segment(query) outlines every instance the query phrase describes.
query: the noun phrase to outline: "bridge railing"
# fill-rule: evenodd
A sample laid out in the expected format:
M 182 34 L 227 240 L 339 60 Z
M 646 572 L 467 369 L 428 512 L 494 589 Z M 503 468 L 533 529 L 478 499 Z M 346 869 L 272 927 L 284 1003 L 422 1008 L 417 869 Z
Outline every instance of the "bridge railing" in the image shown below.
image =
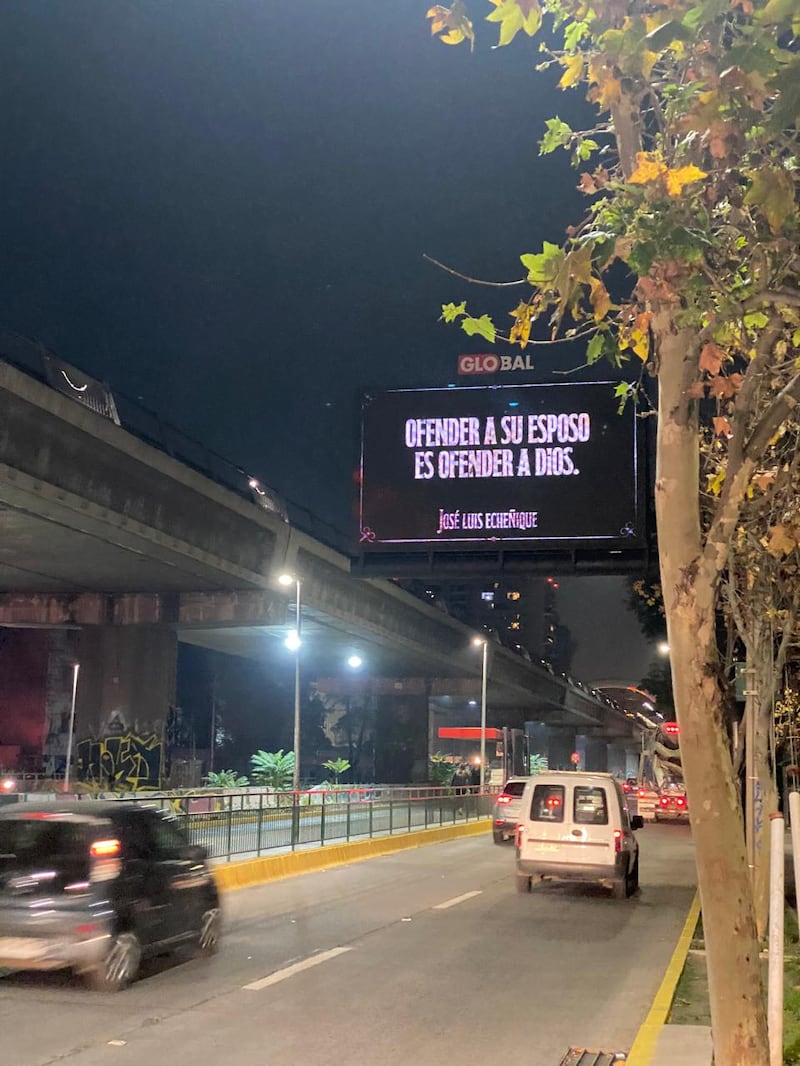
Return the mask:
M 474 821 L 490 815 L 496 789 L 480 792 L 477 786 L 453 788 L 391 786 L 304 792 L 255 792 L 248 790 L 246 794 L 145 797 L 133 801 L 156 805 L 175 814 L 193 841 L 207 849 L 210 858 L 228 860 L 236 856 L 257 856 L 276 850 L 292 851 L 304 847 L 346 842 Z

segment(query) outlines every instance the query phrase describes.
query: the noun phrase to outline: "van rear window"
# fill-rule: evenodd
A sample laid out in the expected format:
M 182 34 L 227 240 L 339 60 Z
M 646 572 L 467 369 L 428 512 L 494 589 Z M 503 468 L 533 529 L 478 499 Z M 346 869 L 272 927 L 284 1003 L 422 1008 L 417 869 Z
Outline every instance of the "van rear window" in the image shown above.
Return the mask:
M 16 819 L 0 819 L 0 882 L 7 877 L 49 871 L 51 886 L 61 890 L 65 884 L 87 879 L 89 874 L 89 842 L 85 824 L 48 817 L 23 817 Z
M 564 822 L 564 802 L 565 788 L 560 785 L 549 785 L 539 784 L 534 787 L 530 816 L 533 821 L 548 822 Z
M 517 782 L 508 782 L 503 789 L 504 793 L 510 796 L 517 798 L 523 794 L 525 786 L 525 781 L 519 781 Z
M 574 790 L 574 806 L 573 819 L 575 823 L 582 824 L 604 825 L 608 824 L 608 814 L 605 790 L 601 787 L 576 786 Z

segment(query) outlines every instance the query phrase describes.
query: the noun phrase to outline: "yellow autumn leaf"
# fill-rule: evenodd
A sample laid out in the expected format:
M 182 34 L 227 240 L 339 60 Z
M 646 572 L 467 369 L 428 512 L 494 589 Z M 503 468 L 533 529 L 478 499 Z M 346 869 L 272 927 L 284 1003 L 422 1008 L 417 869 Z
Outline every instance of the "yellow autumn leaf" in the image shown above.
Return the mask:
M 621 81 L 613 77 L 607 77 L 600 82 L 599 87 L 599 92 L 596 98 L 596 101 L 602 109 L 608 109 L 621 98 Z
M 693 165 L 688 165 L 683 167 L 666 170 L 666 186 L 668 195 L 672 197 L 678 197 L 686 185 L 700 180 L 706 177 L 708 173 Z
M 583 72 L 583 65 L 584 61 L 581 54 L 571 55 L 560 59 L 561 65 L 565 68 L 564 72 L 558 84 L 558 88 L 566 89 L 580 82 Z
M 715 496 L 719 496 L 726 477 L 726 470 L 721 469 L 715 473 L 707 475 L 707 488 L 710 493 Z
M 637 163 L 635 170 L 628 180 L 631 184 L 646 184 L 658 180 L 667 170 L 666 166 L 656 153 L 638 152 L 636 157 Z
M 631 347 L 636 355 L 645 363 L 649 355 L 650 344 L 649 335 L 646 331 L 640 329 L 634 328 L 631 332 L 630 338 L 631 342 Z
M 589 282 L 590 286 L 590 300 L 593 308 L 595 321 L 598 322 L 605 318 L 611 306 L 611 298 L 604 284 L 600 279 L 592 277 Z
M 527 302 L 521 301 L 515 310 L 509 313 L 515 320 L 509 334 L 509 340 L 511 344 L 518 343 L 520 347 L 524 349 L 527 345 L 530 337 L 533 313 L 531 306 Z
M 761 543 L 772 556 L 776 558 L 780 558 L 788 554 L 797 547 L 797 541 L 791 534 L 789 529 L 785 526 L 781 524 L 777 524 L 769 529 L 769 538 L 762 538 Z

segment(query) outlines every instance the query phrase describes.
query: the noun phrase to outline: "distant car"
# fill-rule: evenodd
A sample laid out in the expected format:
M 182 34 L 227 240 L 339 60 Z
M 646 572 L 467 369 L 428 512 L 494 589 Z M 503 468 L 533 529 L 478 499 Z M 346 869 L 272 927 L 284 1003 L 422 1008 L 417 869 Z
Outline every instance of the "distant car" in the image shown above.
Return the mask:
M 689 821 L 688 799 L 685 792 L 678 789 L 669 788 L 661 791 L 655 806 L 654 815 L 656 822 L 667 821 Z
M 506 783 L 502 791 L 496 798 L 493 810 L 493 837 L 495 844 L 502 844 L 506 841 L 513 841 L 519 817 L 522 794 L 529 777 L 510 777 Z
M 53 803 L 38 809 L 26 803 L 0 809 L 0 967 L 37 970 L 74 969 L 100 991 L 119 991 L 136 978 L 141 958 L 186 945 L 202 956 L 215 952 L 220 934 L 220 907 L 217 889 L 203 848 L 192 844 L 175 822 L 152 807 L 121 803 Z

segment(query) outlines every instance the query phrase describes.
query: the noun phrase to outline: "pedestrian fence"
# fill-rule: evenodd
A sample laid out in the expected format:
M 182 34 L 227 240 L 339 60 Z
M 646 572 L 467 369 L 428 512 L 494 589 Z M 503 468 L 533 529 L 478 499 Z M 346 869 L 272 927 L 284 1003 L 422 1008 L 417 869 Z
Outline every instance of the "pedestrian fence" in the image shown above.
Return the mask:
M 174 814 L 193 842 L 204 847 L 212 859 L 227 859 L 243 855 L 257 856 L 277 849 L 292 850 L 302 847 L 346 842 L 474 821 L 490 815 L 495 791 L 474 787 L 458 789 L 429 787 L 389 787 L 381 786 L 306 792 L 261 792 L 249 789 L 227 794 L 178 794 L 136 797 L 132 801 L 155 805 Z

